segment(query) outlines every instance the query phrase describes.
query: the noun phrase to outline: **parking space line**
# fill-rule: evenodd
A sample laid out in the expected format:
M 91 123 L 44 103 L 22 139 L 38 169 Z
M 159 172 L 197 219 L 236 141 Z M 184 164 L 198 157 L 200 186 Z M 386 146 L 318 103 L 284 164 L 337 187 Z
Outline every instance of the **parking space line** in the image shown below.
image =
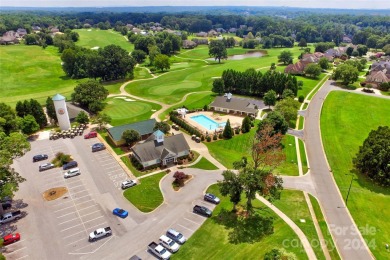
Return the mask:
M 16 260 L 22 259 L 28 257 L 30 255 L 25 255 L 19 258 L 15 259 Z
M 73 201 L 76 200 L 89 196 L 90 196 L 88 193 L 87 195 L 77 198 L 73 199 Z M 78 205 L 77 203 L 76 205 Z M 91 198 L 91 200 L 92 200 L 92 199 Z
M 70 208 L 74 207 L 74 205 L 64 208 L 54 211 L 54 213 L 64 210 Z
M 119 171 L 123 172 L 123 169 L 121 168 L 116 169 L 118 170 L 114 170 L 106 172 L 107 174 Z
M 58 217 L 56 218 L 61 218 L 68 215 L 73 214 L 76 212 L 71 212 L 66 214 L 65 214 Z
M 51 205 L 53 206 L 62 206 L 62 205 L 73 201 L 69 200 L 67 201 L 56 204 Z
M 101 166 L 104 166 L 112 164 L 117 163 L 116 161 L 111 161 L 113 162 L 110 162 L 106 164 L 102 164 Z
M 83 189 L 85 190 L 80 191 L 70 194 L 72 196 L 79 193 L 84 192 L 89 190 L 87 189 Z
M 79 210 L 79 212 L 83 210 L 87 209 L 91 207 L 93 207 L 99 204 L 95 204 L 90 206 L 89 206 L 85 208 Z
M 84 203 L 89 202 L 94 200 L 92 199 L 79 203 L 75 204 L 77 206 Z
M 67 182 L 67 184 L 71 184 L 82 181 L 84 179 L 79 178 L 81 179 L 77 179 L 72 182 L 72 181 Z
M 61 225 L 75 220 L 79 218 L 77 217 L 75 218 L 74 218 L 70 220 L 65 221 L 58 224 L 59 225 Z
M 189 221 L 195 224 L 200 225 L 200 223 L 198 223 L 187 218 L 183 218 L 186 219 L 188 221 Z M 195 214 L 195 213 L 194 212 L 194 214 Z
M 94 211 L 87 214 L 83 215 L 80 214 L 81 217 L 84 217 L 91 214 L 98 212 L 100 212 L 100 208 L 99 210 Z
M 94 226 L 90 227 L 91 229 L 92 230 L 96 230 L 94 229 L 98 226 L 102 226 L 102 225 L 107 223 L 107 221 L 106 221 L 104 222 L 103 222 Z
M 83 225 L 81 222 L 80 224 L 78 224 L 74 226 L 61 230 L 60 232 L 63 232 L 70 229 L 74 228 L 78 226 Z
M 69 187 L 68 190 L 70 190 L 74 188 L 81 187 L 79 186 L 84 186 L 82 183 L 81 185 L 73 186 L 74 187 Z
M 112 167 L 108 167 L 104 168 L 107 169 L 105 170 L 115 168 L 119 166 L 117 165 L 116 165 Z
M 78 232 L 68 236 L 62 238 L 64 239 L 74 236 L 81 233 L 86 232 L 85 230 Z
M 101 218 L 105 216 L 103 215 L 101 216 L 100 216 L 96 218 L 83 222 L 84 224 L 95 220 Z
M 4 253 L 4 254 L 9 255 L 24 249 L 26 249 L 26 247 L 23 247 L 21 248 L 8 253 Z
M 180 224 L 176 224 L 179 226 L 185 229 L 189 230 L 193 232 L 195 232 L 195 231 Z
M 83 240 L 86 240 L 86 238 L 81 238 L 83 239 L 80 239 L 76 241 L 74 241 L 70 243 L 65 245 L 66 246 L 68 246 L 75 243 L 79 242 Z

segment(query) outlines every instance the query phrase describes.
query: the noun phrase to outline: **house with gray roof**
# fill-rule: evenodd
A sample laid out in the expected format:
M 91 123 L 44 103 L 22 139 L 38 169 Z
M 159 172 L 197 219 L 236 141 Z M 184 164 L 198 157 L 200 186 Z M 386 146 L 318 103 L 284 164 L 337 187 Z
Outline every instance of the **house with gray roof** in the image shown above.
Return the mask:
M 232 94 L 228 93 L 223 96 L 217 96 L 213 102 L 209 105 L 211 109 L 212 110 L 227 113 L 243 115 L 251 115 L 256 116 L 258 111 L 257 106 L 257 105 L 252 102 L 250 102 L 250 100 L 243 98 L 233 98 Z
M 127 124 L 109 128 L 108 131 L 108 135 L 112 142 L 117 146 L 123 145 L 126 142 L 122 139 L 122 135 L 125 130 L 131 130 L 131 129 L 136 131 L 140 134 L 141 138 L 141 140 L 144 140 L 148 138 L 154 131 L 153 129 L 156 123 L 156 119 L 151 119 L 143 121 L 142 121 L 130 124 Z
M 165 166 L 171 163 L 177 163 L 178 158 L 188 156 L 190 153 L 190 148 L 188 144 L 185 139 L 183 134 L 179 134 L 170 136 L 165 136 L 163 132 L 158 130 L 151 135 L 143 142 L 138 143 L 132 147 L 133 155 L 136 159 L 143 167 L 144 169 L 158 165 Z

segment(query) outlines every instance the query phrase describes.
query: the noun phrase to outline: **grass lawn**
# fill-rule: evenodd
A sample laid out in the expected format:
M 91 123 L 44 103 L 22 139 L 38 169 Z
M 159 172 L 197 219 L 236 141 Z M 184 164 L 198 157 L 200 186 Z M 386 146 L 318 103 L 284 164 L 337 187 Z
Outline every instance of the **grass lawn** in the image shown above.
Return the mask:
M 273 204 L 289 217 L 303 232 L 306 236 L 311 244 L 314 251 L 318 259 L 325 259 L 325 257 L 320 244 L 319 243 L 319 239 L 312 219 L 310 213 L 308 206 L 305 200 L 304 195 L 302 191 L 288 190 L 283 190 L 281 196 L 281 200 L 276 200 Z M 305 219 L 305 221 L 303 224 L 300 220 Z
M 321 117 L 321 128 L 322 138 L 327 158 L 338 186 L 344 198 L 346 197 L 351 179 L 351 172 L 356 178 L 351 187 L 348 203 L 348 207 L 356 223 L 360 227 L 369 227 L 371 232 L 361 232 L 371 250 L 377 259 L 388 259 L 390 254 L 384 250 L 385 244 L 390 242 L 390 210 L 388 210 L 390 203 L 390 190 L 388 189 L 379 187 L 359 174 L 353 173 L 352 159 L 357 153 L 359 146 L 361 146 L 371 130 L 377 129 L 379 125 L 390 125 L 390 102 L 389 100 L 345 92 L 334 91 L 329 94 L 325 101 Z
M 134 176 L 139 177 L 150 173 L 159 170 L 157 169 L 153 169 L 142 171 L 137 170 L 133 165 L 130 160 L 129 156 L 125 155 L 127 156 L 122 156 L 121 159 L 123 162 L 134 175 Z
M 327 248 L 332 260 L 337 260 L 341 259 L 338 253 L 337 249 L 334 244 L 334 242 L 330 233 L 326 222 L 323 216 L 321 209 L 317 200 L 317 199 L 310 195 L 309 195 L 313 208 L 314 211 L 318 222 L 326 244 Z
M 298 259 L 308 259 L 305 252 L 300 244 L 295 247 L 290 245 L 292 241 L 297 241 L 298 237 L 287 224 L 263 204 L 257 200 L 252 201 L 256 211 L 261 217 L 258 216 L 259 221 L 238 221 L 236 217 L 228 211 L 232 210 L 232 206 L 228 198 L 220 196 L 217 185 L 211 185 L 207 192 L 211 192 L 221 198 L 221 203 L 217 206 L 213 212 L 213 217 L 209 218 L 205 222 L 191 237 L 185 244 L 181 246 L 180 250 L 172 256 L 172 259 L 263 259 L 265 253 L 275 248 L 281 248 L 285 246 L 286 251 L 294 253 Z M 274 230 L 273 234 L 261 237 L 259 231 L 259 224 L 261 224 L 262 217 L 270 217 L 274 218 Z
M 217 167 L 208 160 L 206 158 L 202 157 L 199 162 L 194 165 L 193 165 L 188 168 L 194 168 L 206 170 L 215 170 L 219 168 Z
M 319 81 L 315 87 L 315 89 L 312 93 L 311 91 L 311 94 L 304 98 L 310 100 L 313 96 L 318 90 L 325 82 L 329 77 L 328 75 L 322 74 L 320 75 L 324 75 L 324 77 L 320 80 L 322 81 Z M 310 93 L 309 91 L 308 93 Z
M 129 42 L 126 37 L 117 32 L 113 30 L 86 29 L 77 29 L 72 31 L 77 32 L 80 36 L 79 41 L 75 44 L 86 48 L 91 48 L 98 47 L 102 48 L 109 45 L 113 44 L 117 45 L 130 52 L 134 49 L 134 45 Z
M 317 79 L 314 79 L 306 77 L 300 76 L 296 76 L 296 77 L 298 81 L 302 81 L 303 83 L 302 89 L 299 89 L 298 92 L 297 96 L 303 95 L 306 99 L 307 96 L 313 88 L 317 87 L 315 86 L 327 75 L 322 73 Z
M 66 77 L 65 73 L 62 69 L 60 55 L 56 47 L 48 46 L 45 50 L 38 46 L 16 45 L 10 45 L 6 46 L 0 46 L 0 102 L 3 102 L 14 107 L 17 101 L 32 98 L 38 100 L 41 104 L 45 104 L 47 97 L 51 97 L 58 93 L 69 98 L 75 86 L 85 80 L 76 80 Z
M 299 116 L 299 121 L 298 130 L 302 130 L 304 127 L 304 122 L 305 118 L 303 116 Z
M 108 136 L 108 132 L 105 130 L 98 130 L 98 132 L 103 139 L 107 142 L 117 155 L 121 155 L 125 153 L 124 152 L 121 148 L 117 147 L 112 143 L 110 138 Z
M 302 110 L 306 110 L 309 104 L 308 103 L 304 103 Z
M 285 135 L 285 136 L 282 141 L 283 148 L 283 152 L 284 150 L 286 156 L 286 160 L 280 165 L 275 169 L 274 173 L 282 175 L 294 176 L 298 176 L 299 174 L 298 168 L 296 151 L 295 140 L 294 136 L 289 135 Z
M 105 101 L 106 105 L 103 112 L 107 114 L 112 118 L 111 125 L 115 126 L 119 125 L 132 123 L 140 121 L 149 119 L 152 114 L 157 110 L 162 109 L 160 105 L 154 103 L 150 103 L 143 101 L 126 101 L 122 98 L 117 98 L 109 98 Z
M 160 173 L 156 174 L 146 178 L 142 179 L 140 184 L 128 189 L 123 192 L 124 197 L 132 203 L 136 207 L 143 212 L 150 212 L 157 208 L 157 207 L 163 203 L 163 196 L 160 190 L 159 184 L 160 180 L 166 175 L 165 171 Z
M 300 155 L 301 159 L 302 167 L 303 174 L 306 174 L 308 170 L 307 160 L 306 153 L 303 141 L 302 140 L 298 138 L 299 147 L 300 151 Z

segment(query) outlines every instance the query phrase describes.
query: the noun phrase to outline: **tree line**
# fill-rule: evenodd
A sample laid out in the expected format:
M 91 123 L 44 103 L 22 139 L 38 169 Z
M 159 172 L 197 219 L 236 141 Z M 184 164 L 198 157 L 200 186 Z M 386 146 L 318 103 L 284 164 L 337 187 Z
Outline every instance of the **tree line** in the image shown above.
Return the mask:
M 213 83 L 212 91 L 219 94 L 225 93 L 229 92 L 235 94 L 253 96 L 259 96 L 261 97 L 270 90 L 274 90 L 280 97 L 286 89 L 290 89 L 296 97 L 298 89 L 298 82 L 295 76 L 270 70 L 264 73 L 265 74 L 252 68 L 242 72 L 231 69 L 224 70 L 220 79 L 215 79 Z

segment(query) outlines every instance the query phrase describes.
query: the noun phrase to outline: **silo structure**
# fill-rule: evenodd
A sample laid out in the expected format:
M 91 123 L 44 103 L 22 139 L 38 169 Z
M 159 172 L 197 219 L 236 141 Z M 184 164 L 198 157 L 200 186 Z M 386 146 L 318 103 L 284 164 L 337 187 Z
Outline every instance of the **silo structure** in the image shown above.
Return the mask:
M 67 130 L 71 127 L 68 113 L 65 100 L 66 101 L 65 97 L 59 94 L 56 94 L 52 99 L 54 103 L 55 108 L 58 121 L 60 129 L 63 130 Z

